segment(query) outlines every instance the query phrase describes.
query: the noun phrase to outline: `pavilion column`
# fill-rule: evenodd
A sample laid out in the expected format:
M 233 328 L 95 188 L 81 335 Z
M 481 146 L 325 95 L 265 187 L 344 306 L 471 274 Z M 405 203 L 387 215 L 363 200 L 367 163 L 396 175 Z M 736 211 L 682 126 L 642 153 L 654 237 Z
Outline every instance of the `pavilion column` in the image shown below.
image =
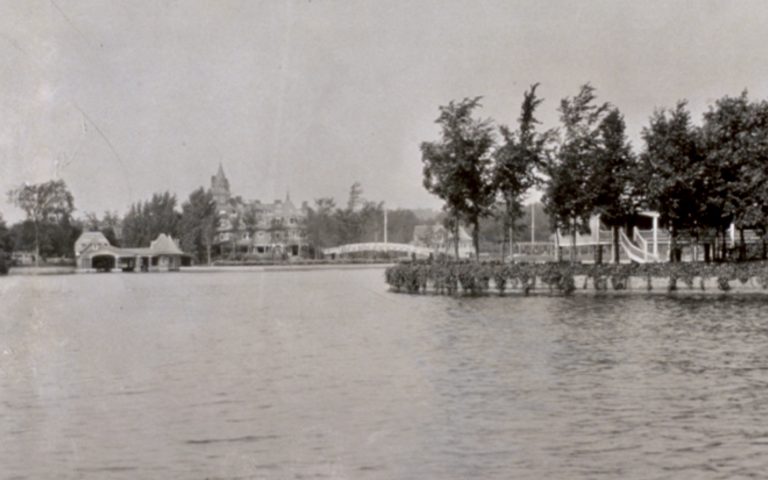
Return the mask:
M 731 247 L 735 246 L 735 240 L 736 230 L 735 223 L 731 223 L 729 231 L 730 231 Z
M 653 244 L 653 253 L 655 257 L 658 257 L 658 215 L 654 215 L 652 218 L 652 222 Z

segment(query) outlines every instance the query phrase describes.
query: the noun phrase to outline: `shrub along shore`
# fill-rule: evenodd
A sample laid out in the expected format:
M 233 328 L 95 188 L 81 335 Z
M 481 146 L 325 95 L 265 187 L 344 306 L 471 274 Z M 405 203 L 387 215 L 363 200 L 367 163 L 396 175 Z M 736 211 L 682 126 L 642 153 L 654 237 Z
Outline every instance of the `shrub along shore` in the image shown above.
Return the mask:
M 579 289 L 597 291 L 620 291 L 630 289 L 674 291 L 679 289 L 728 292 L 735 286 L 751 283 L 768 292 L 768 262 L 728 263 L 711 264 L 703 263 L 602 264 L 474 262 L 404 262 L 386 269 L 386 281 L 394 291 L 408 293 L 432 293 L 444 295 L 470 295 L 503 294 L 515 291 L 527 295 L 538 288 L 543 288 L 550 293 L 569 295 Z

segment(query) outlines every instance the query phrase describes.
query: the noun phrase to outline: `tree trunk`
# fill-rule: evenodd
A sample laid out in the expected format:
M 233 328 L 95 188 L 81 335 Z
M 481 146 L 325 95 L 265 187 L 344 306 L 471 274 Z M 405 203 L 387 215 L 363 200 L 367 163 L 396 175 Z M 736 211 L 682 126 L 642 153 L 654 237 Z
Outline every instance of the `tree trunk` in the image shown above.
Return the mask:
M 711 263 L 710 252 L 711 243 L 707 242 L 703 244 L 704 250 L 704 262 L 708 264 Z
M 37 221 L 34 222 L 35 232 L 35 267 L 39 267 L 40 250 L 39 243 L 39 225 Z
M 721 252 L 721 244 L 719 231 L 716 230 L 714 236 L 712 251 L 713 259 L 716 262 L 720 262 L 722 257 Z
M 473 244 L 475 252 L 475 257 L 478 262 L 479 260 L 479 218 L 475 217 L 473 220 Z
M 613 263 L 618 264 L 620 263 L 619 237 L 619 226 L 613 226 L 612 230 L 613 230 L 612 240 L 613 244 L 613 260 L 612 258 Z
M 595 247 L 595 263 L 598 264 L 602 264 L 603 256 L 603 246 L 598 242 L 598 243 Z
M 727 229 L 723 228 L 721 232 L 722 234 L 721 255 L 721 261 L 726 261 L 727 259 Z
M 762 254 L 761 256 L 762 260 L 766 260 L 767 257 L 768 259 L 768 244 L 766 241 L 765 237 L 765 233 L 763 233 L 762 246 Z
M 670 242 L 669 259 L 670 263 L 675 263 L 677 260 L 677 233 L 676 229 L 672 226 L 670 234 Z
M 697 263 L 698 259 L 699 241 L 698 236 L 697 236 L 693 238 L 692 251 L 692 261 Z
M 460 225 L 459 227 L 458 219 L 456 219 L 456 223 L 454 227 L 454 242 L 455 256 L 458 261 L 459 258 L 459 231 Z
M 507 250 L 509 246 L 510 238 L 509 215 L 509 211 L 507 211 L 507 216 L 504 223 L 503 242 L 502 244 L 501 255 L 502 262 L 506 261 L 507 257 Z M 511 248 L 509 253 L 511 256 Z
M 743 262 L 746 258 L 746 246 L 744 232 L 744 228 L 742 227 L 743 228 L 739 228 L 739 239 L 740 243 L 739 248 L 739 260 Z

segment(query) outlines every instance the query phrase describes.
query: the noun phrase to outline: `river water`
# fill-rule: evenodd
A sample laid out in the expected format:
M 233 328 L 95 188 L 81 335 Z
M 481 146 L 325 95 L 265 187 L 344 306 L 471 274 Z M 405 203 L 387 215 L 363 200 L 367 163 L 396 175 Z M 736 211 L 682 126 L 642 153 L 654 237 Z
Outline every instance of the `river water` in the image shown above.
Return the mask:
M 768 469 L 768 300 L 758 296 L 579 295 L 571 297 L 452 298 L 388 293 L 381 268 L 222 273 L 104 274 L 0 278 L 0 478 L 7 479 L 158 479 L 432 479 L 744 478 L 762 476 Z

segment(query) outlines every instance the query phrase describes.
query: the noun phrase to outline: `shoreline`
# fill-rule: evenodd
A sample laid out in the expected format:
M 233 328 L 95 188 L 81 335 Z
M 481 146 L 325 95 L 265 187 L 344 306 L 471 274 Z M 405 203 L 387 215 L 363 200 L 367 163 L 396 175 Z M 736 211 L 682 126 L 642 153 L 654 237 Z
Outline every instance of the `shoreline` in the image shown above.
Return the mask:
M 452 294 L 438 291 L 431 283 L 425 291 L 410 292 L 390 286 L 388 292 L 413 296 L 443 296 L 459 298 L 508 297 L 522 297 L 529 296 L 533 297 L 546 296 L 561 297 L 571 295 L 609 296 L 636 295 L 697 296 L 729 295 L 736 294 L 741 295 L 768 296 L 768 289 L 761 287 L 758 277 L 750 277 L 746 284 L 738 280 L 734 280 L 729 283 L 730 289 L 726 291 L 719 289 L 716 278 L 695 276 L 691 286 L 679 279 L 674 290 L 669 289 L 669 279 L 662 277 L 652 277 L 649 290 L 647 277 L 633 276 L 627 277 L 625 287 L 621 289 L 615 289 L 609 285 L 602 289 L 596 289 L 593 280 L 585 275 L 574 275 L 575 290 L 567 294 L 545 283 L 538 275 L 535 280 L 535 286 L 529 289 L 528 293 L 518 286 L 507 288 L 501 294 L 491 279 L 488 290 L 474 293 L 462 291 Z
M 383 269 L 395 265 L 393 261 L 392 263 L 326 263 L 308 264 L 304 263 L 290 264 L 248 265 L 222 265 L 200 266 L 181 267 L 180 273 L 215 273 L 238 272 L 290 271 L 345 269 L 345 270 L 362 269 L 379 268 Z
M 519 292 L 523 295 L 538 292 L 546 292 L 553 295 L 569 295 L 588 291 L 600 294 L 611 292 L 664 293 L 686 292 L 691 293 L 745 293 L 768 294 L 768 261 L 749 263 L 719 264 L 669 263 L 629 264 L 604 264 L 594 265 L 555 263 L 545 264 L 513 264 L 464 262 L 444 263 L 402 263 L 386 270 L 386 280 L 394 292 L 410 294 L 429 293 L 463 296 L 480 296 Z
M 23 267 L 11 267 L 8 272 L 7 276 L 24 276 L 47 275 L 68 275 L 76 273 L 76 268 L 73 266 L 43 266 L 39 267 L 31 266 L 25 266 Z
M 378 268 L 383 269 L 394 265 L 394 262 L 386 263 L 373 263 L 352 262 L 348 263 L 311 263 L 248 265 L 203 265 L 184 267 L 174 272 L 126 272 L 116 269 L 109 272 L 79 271 L 73 266 L 46 266 L 36 267 L 32 266 L 16 267 L 10 267 L 7 276 L 34 276 L 57 275 L 90 274 L 132 274 L 155 273 L 216 273 L 249 272 L 290 271 L 300 271 L 346 269 L 345 270 Z

